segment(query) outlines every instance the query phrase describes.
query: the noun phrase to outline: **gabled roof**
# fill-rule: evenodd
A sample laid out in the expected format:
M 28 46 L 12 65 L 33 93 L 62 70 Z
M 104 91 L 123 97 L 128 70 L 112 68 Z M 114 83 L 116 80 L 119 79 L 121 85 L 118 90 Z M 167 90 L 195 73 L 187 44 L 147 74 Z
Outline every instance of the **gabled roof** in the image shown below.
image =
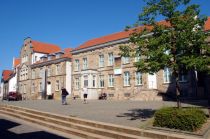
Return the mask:
M 21 59 L 19 58 L 15 58 L 13 62 L 13 67 L 17 67 L 20 63 Z
M 58 58 L 54 57 L 50 60 L 48 60 L 44 61 L 40 60 L 33 64 L 34 65 L 47 62 L 50 61 L 51 61 L 64 58 L 72 58 L 72 56 L 71 51 L 74 49 L 70 48 L 65 48 L 64 51 L 60 51 L 53 53 L 51 53 L 47 55 L 43 56 L 44 57 L 48 57 L 49 55 L 54 56 L 57 54 L 55 53 L 62 53 L 62 56 Z
M 3 70 L 2 74 L 2 78 L 5 82 L 6 81 L 12 76 L 13 72 L 12 70 Z
M 72 58 L 72 56 L 71 51 L 74 49 L 70 48 L 66 48 L 65 50 L 64 48 L 64 53 L 63 57 Z
M 129 38 L 130 34 L 133 33 L 134 29 L 131 29 L 131 30 L 119 32 L 108 35 L 98 38 L 92 39 L 84 43 L 75 49 L 76 50 L 78 50 L 90 47 L 97 45 L 106 43 L 127 38 Z M 206 22 L 204 27 L 205 31 L 210 30 L 210 18 L 209 16 Z M 158 23 L 163 25 L 170 26 L 170 23 L 165 21 L 165 20 L 159 22 Z M 139 31 L 141 31 L 146 26 L 142 26 L 135 28 Z M 148 26 L 146 27 L 150 29 L 152 27 L 148 27 Z
M 32 40 L 31 42 L 32 44 L 33 50 L 34 52 L 43 53 L 49 54 L 50 53 L 54 53 L 62 50 L 61 49 L 59 46 L 52 44 L 45 43 Z

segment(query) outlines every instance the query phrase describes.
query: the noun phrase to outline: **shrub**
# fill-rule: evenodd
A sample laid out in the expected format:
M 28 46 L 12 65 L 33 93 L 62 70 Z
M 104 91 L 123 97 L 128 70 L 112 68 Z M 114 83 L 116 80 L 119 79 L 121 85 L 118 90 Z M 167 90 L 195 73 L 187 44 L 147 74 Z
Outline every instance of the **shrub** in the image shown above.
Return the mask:
M 154 118 L 154 122 L 153 124 L 154 126 L 171 128 L 183 130 L 188 131 L 194 131 L 198 129 L 206 122 L 207 118 L 204 112 L 201 110 L 197 108 L 180 108 L 166 107 L 168 108 L 163 108 L 155 112 Z

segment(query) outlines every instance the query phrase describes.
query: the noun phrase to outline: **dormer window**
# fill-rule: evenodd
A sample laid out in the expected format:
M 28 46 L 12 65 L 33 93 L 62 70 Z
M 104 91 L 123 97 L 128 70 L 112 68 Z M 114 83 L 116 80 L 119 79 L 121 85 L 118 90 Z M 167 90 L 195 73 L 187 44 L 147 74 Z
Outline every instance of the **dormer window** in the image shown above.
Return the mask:
M 64 53 L 65 52 L 57 52 L 56 54 L 55 52 L 56 58 L 60 58 Z

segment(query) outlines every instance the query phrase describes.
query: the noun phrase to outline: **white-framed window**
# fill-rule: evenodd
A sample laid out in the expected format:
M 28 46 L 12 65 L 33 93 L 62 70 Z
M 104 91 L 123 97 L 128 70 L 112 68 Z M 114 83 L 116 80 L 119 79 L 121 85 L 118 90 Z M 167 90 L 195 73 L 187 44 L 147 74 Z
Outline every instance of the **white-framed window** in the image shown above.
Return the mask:
M 85 71 L 88 67 L 88 63 L 87 58 L 83 58 L 83 68 Z
M 171 83 L 172 76 L 171 69 L 166 67 L 165 67 L 163 72 L 164 82 L 165 83 Z
M 31 90 L 32 93 L 36 92 L 35 91 L 35 83 L 32 83 Z
M 122 57 L 123 61 L 123 64 L 127 64 L 130 63 L 130 57 Z
M 136 72 L 135 76 L 136 75 L 135 81 L 136 85 L 142 85 L 142 73 L 140 72 Z
M 55 86 L 55 90 L 58 91 L 60 90 L 60 84 L 59 80 L 56 80 Z
M 99 55 L 99 67 L 104 67 L 104 55 Z
M 126 71 L 125 73 L 124 71 L 124 86 L 130 86 L 130 72 Z
M 39 77 L 42 78 L 43 70 L 43 68 L 40 68 Z
M 32 72 L 32 79 L 35 79 L 36 76 L 35 75 L 36 71 L 35 73 L 35 69 L 33 69 Z
M 75 78 L 75 89 L 80 89 L 80 78 Z
M 58 65 L 60 64 L 56 65 L 56 75 L 59 75 L 60 73 L 60 65 Z
M 96 86 L 96 75 L 93 75 L 92 78 L 93 79 L 92 82 L 92 87 L 95 88 Z
M 141 58 L 140 55 L 140 53 L 136 53 L 135 60 L 135 62 L 139 62 Z
M 40 82 L 39 85 L 39 92 L 42 92 L 42 82 Z
M 104 87 L 104 75 L 99 75 L 99 87 L 102 88 Z
M 187 82 L 188 81 L 187 77 L 187 73 L 185 73 L 181 71 L 179 77 L 179 82 Z
M 75 71 L 79 71 L 80 65 L 79 64 L 79 60 L 77 58 L 75 61 Z
M 108 53 L 108 66 L 112 66 L 114 63 L 114 58 L 113 53 Z
M 84 75 L 84 87 L 88 87 L 88 75 Z
M 109 74 L 108 79 L 109 77 L 108 82 L 109 87 L 113 87 L 114 85 L 114 78 L 113 74 Z
M 51 67 L 49 65 L 47 68 L 47 75 L 48 77 L 51 76 Z

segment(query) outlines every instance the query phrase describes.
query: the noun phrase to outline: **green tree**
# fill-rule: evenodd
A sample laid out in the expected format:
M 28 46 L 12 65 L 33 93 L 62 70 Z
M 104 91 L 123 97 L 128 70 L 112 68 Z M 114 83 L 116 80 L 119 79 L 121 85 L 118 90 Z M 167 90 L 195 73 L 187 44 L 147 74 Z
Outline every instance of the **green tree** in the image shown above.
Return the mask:
M 166 67 L 170 69 L 173 77 L 176 79 L 176 89 L 177 107 L 180 107 L 180 96 L 179 77 L 183 71 L 186 72 L 194 70 L 198 71 L 207 72 L 209 71 L 210 59 L 209 57 L 210 53 L 210 49 L 206 41 L 205 41 L 208 35 L 208 33 L 204 31 L 204 25 L 207 18 L 204 16 L 200 15 L 199 5 L 194 4 L 190 4 L 190 0 L 147 0 L 146 5 L 140 15 L 136 25 L 141 25 L 141 27 L 136 27 L 133 29 L 131 29 L 133 33 L 130 37 L 130 42 L 136 45 L 134 46 L 128 45 L 124 46 L 120 46 L 121 54 L 123 56 L 135 57 L 136 55 L 140 54 L 142 57 L 140 61 L 134 63 L 135 67 L 137 67 L 137 70 L 146 73 L 154 73 Z M 162 17 L 166 20 L 160 22 L 156 22 L 157 17 Z

